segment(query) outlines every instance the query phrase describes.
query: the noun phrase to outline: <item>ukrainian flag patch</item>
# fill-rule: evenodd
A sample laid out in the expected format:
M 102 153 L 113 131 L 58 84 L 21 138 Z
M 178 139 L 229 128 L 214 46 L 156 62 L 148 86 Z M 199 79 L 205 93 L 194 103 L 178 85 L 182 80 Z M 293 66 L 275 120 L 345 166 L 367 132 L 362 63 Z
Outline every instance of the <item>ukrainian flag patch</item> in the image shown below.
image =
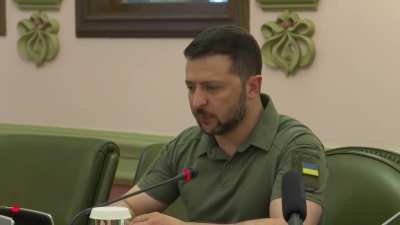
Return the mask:
M 319 175 L 319 165 L 311 163 L 303 162 L 302 163 L 302 173 L 307 175 L 314 176 L 318 177 Z

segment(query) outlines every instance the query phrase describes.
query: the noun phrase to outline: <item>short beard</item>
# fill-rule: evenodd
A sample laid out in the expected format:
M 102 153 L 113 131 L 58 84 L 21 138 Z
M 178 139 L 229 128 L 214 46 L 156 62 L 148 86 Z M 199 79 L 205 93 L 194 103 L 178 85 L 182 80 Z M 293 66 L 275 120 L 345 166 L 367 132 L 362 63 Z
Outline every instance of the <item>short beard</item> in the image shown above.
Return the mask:
M 246 94 L 242 88 L 238 104 L 231 118 L 224 122 L 220 121 L 217 117 L 217 124 L 213 130 L 207 132 L 203 129 L 199 122 L 199 126 L 205 134 L 210 135 L 223 135 L 228 133 L 238 126 L 240 123 L 244 118 L 246 114 L 246 108 L 245 104 Z M 200 108 L 196 110 L 196 115 L 207 115 L 208 113 L 202 108 Z

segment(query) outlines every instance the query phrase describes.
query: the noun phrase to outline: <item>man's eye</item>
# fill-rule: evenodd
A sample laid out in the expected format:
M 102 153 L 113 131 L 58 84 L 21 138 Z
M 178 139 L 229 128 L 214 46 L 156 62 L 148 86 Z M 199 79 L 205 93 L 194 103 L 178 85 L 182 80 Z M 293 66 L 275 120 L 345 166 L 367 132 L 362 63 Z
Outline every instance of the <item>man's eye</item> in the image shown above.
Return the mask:
M 212 91 L 218 90 L 220 87 L 216 85 L 207 85 L 206 88 L 207 90 Z
M 190 91 L 193 91 L 194 90 L 194 86 L 192 85 L 187 85 L 187 89 Z

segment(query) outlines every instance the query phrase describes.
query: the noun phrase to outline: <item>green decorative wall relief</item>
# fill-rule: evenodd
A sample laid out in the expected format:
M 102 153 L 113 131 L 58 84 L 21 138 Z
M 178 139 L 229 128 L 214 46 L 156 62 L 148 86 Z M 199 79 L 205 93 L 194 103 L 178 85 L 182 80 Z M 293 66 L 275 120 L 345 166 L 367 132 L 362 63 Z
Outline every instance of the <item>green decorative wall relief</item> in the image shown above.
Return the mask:
M 262 9 L 267 10 L 278 10 L 282 9 L 295 10 L 300 10 L 298 9 L 305 10 L 315 10 L 317 9 L 319 0 L 256 0 L 259 4 Z
M 15 0 L 15 1 L 20 9 L 39 10 L 57 10 L 60 8 L 61 0 Z
M 30 18 L 20 21 L 17 26 L 19 32 L 21 36 L 17 43 L 18 52 L 25 58 L 29 60 L 34 61 L 37 66 L 42 66 L 45 62 L 53 60 L 57 55 L 59 51 L 59 41 L 57 35 L 59 31 L 59 25 L 57 21 L 53 19 L 49 19 L 45 12 L 34 12 Z
M 266 40 L 262 48 L 263 63 L 273 68 L 284 70 L 289 75 L 294 75 L 298 68 L 308 66 L 313 62 L 315 55 L 315 46 L 313 40 L 310 38 L 313 36 L 315 28 L 314 23 L 310 20 L 306 19 L 302 19 L 295 13 L 289 11 L 285 11 L 280 15 L 276 21 L 264 23 L 261 28 L 262 33 Z

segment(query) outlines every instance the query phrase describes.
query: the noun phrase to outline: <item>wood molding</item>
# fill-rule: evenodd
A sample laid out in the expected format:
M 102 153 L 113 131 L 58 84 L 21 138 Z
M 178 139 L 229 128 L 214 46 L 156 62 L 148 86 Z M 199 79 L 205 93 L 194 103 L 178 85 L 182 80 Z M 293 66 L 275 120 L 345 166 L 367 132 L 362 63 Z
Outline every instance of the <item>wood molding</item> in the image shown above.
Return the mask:
M 249 30 L 249 0 L 231 0 L 227 3 L 168 3 L 148 4 L 144 3 L 138 4 L 122 4 L 120 0 L 76 0 L 76 36 L 79 37 L 192 37 L 208 26 L 226 24 L 237 24 Z

